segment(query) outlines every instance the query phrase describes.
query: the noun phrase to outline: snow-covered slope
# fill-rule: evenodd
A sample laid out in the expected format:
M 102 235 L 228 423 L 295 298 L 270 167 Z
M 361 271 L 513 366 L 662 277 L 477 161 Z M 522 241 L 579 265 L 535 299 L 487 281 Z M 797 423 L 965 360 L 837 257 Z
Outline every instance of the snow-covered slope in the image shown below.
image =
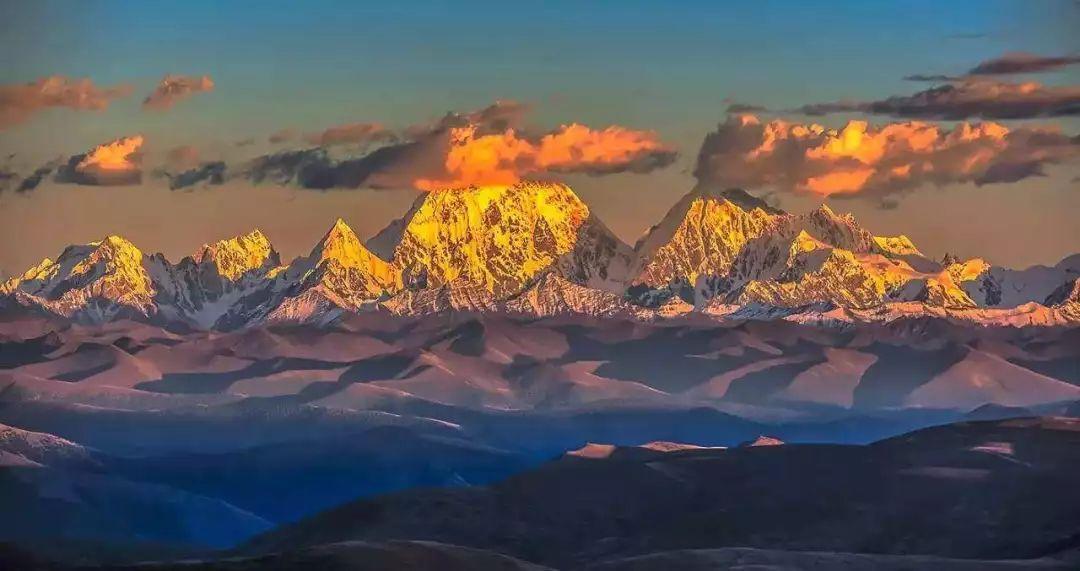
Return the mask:
M 604 290 L 586 287 L 566 279 L 552 271 L 542 276 L 528 288 L 501 304 L 500 308 L 505 312 L 539 316 L 549 316 L 571 314 L 611 317 L 611 316 L 630 317 L 645 313 L 619 296 Z
M 1030 302 L 1042 303 L 1053 293 L 1064 285 L 1080 278 L 1080 253 L 1065 258 L 1052 267 L 1039 265 L 1021 270 L 1015 270 L 992 265 L 980 258 L 975 258 L 961 262 L 957 261 L 948 266 L 948 271 L 978 305 L 984 307 L 1014 307 Z
M 234 328 L 264 322 L 295 322 L 326 323 L 344 311 L 357 311 L 371 306 L 373 302 L 385 298 L 401 287 L 401 274 L 388 263 L 376 256 L 364 246 L 351 228 L 339 218 L 307 256 L 298 258 L 265 282 L 262 286 L 240 300 L 217 324 L 219 328 Z
M 147 255 L 118 235 L 72 247 L 0 285 L 0 303 L 22 305 L 87 323 L 126 319 L 226 330 L 268 323 L 329 324 L 344 314 L 381 308 L 398 315 L 421 315 L 446 311 L 503 312 L 540 316 L 568 313 L 629 316 L 642 319 L 672 318 L 696 310 L 708 316 L 735 319 L 802 318 L 836 323 L 895 319 L 899 316 L 962 316 L 962 320 L 991 324 L 1058 325 L 1080 323 L 1075 283 L 1080 276 L 1080 253 L 1053 265 L 1014 270 L 993 266 L 980 258 L 929 260 L 907 236 L 875 236 L 848 214 L 838 214 L 825 205 L 805 214 L 787 214 L 740 190 L 696 189 L 682 199 L 630 249 L 611 233 L 569 187 L 555 183 L 523 182 L 515 185 L 441 189 L 422 194 L 406 214 L 365 243 L 339 218 L 309 254 L 284 265 L 267 238 L 259 231 L 204 246 L 174 265 L 159 254 Z
M 205 327 L 212 326 L 230 307 L 251 290 L 259 288 L 268 277 L 281 269 L 280 257 L 269 241 L 258 229 L 249 234 L 205 245 L 194 254 L 184 258 L 174 267 L 171 273 L 175 283 L 174 287 L 177 294 L 176 304 L 187 318 L 196 324 Z
M 620 296 L 601 289 L 587 287 L 573 282 L 563 277 L 553 270 L 545 273 L 524 289 L 502 300 L 481 286 L 461 280 L 422 290 L 405 290 L 382 304 L 386 308 L 396 315 L 423 315 L 448 311 L 485 312 L 528 315 L 539 317 L 572 314 L 598 316 L 642 317 L 651 313 L 646 309 L 631 304 Z
M 760 236 L 773 226 L 780 212 L 740 190 L 730 190 L 719 192 L 695 189 L 676 204 L 659 224 L 652 227 L 635 245 L 636 260 L 632 272 L 632 283 L 655 287 L 661 287 L 680 281 L 692 285 L 700 275 L 721 275 L 729 273 L 736 258 L 749 241 Z
M 809 235 L 805 230 L 801 230 L 790 245 L 783 273 L 772 279 L 754 279 L 746 282 L 734 295 L 734 299 L 739 305 L 754 302 L 784 307 L 797 307 L 826 300 L 844 307 L 864 308 L 875 306 L 910 279 L 914 273 L 908 264 L 893 262 L 877 254 L 855 253 L 849 250 L 833 247 Z
M 402 271 L 404 284 L 414 289 L 437 288 L 450 283 L 476 285 L 499 297 L 517 293 L 547 270 L 554 269 L 565 278 L 583 285 L 620 292 L 631 257 L 630 249 L 615 237 L 590 211 L 587 205 L 563 184 L 523 182 L 512 186 L 473 187 L 432 191 L 419 198 L 404 218 L 393 223 L 370 242 L 383 254 L 392 248 L 392 263 Z
M 711 304 L 761 304 L 790 308 L 823 302 L 858 308 L 873 307 L 892 299 L 917 300 L 946 307 L 967 307 L 975 305 L 938 264 L 924 257 L 907 236 L 877 237 L 857 224 L 851 215 L 839 215 L 825 205 L 802 216 L 784 213 L 738 189 L 719 191 L 695 189 L 672 208 L 661 222 L 649 230 L 636 245 L 630 292 L 633 299 L 644 305 L 655 305 L 678 295 L 700 307 Z
M 146 256 L 130 242 L 118 236 L 109 236 L 100 241 L 67 247 L 55 261 L 47 258 L 21 275 L 10 279 L 0 287 L 0 295 L 18 295 L 23 303 L 36 304 L 53 313 L 81 320 L 100 322 L 122 317 L 140 316 L 146 318 L 155 316 L 158 312 L 158 300 L 169 299 L 174 295 L 168 262 L 162 256 Z

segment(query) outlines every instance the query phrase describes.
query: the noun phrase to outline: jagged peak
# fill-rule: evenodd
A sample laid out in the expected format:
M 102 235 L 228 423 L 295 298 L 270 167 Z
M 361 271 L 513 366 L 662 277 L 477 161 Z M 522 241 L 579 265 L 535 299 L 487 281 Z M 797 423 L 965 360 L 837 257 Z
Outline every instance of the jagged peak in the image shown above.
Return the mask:
M 344 240 L 351 241 L 357 237 L 355 233 L 349 225 L 342 218 L 338 217 L 324 236 L 320 243 L 337 240 Z
M 834 246 L 860 253 L 874 252 L 877 248 L 873 235 L 868 231 L 861 227 L 850 213 L 838 214 L 826 204 L 822 204 L 817 208 L 805 214 L 788 217 L 787 221 L 793 228 L 803 228 L 807 229 L 821 240 Z
M 192 256 L 196 262 L 200 262 L 213 256 L 219 252 L 240 250 L 247 251 L 269 251 L 273 250 L 271 243 L 260 230 L 256 229 L 248 233 L 220 240 L 216 242 L 203 244 Z
M 824 219 L 837 222 L 851 226 L 856 226 L 858 225 L 853 214 L 849 212 L 842 213 L 838 213 L 826 203 L 823 203 L 806 215 L 812 218 Z
M 66 260 L 78 261 L 71 271 L 74 274 L 84 273 L 91 266 L 102 260 L 111 260 L 122 263 L 139 264 L 145 255 L 134 243 L 118 235 L 109 235 L 101 240 L 92 242 L 81 249 L 73 249 L 69 247 L 60 258 Z
M 793 252 L 803 252 L 821 249 L 831 249 L 831 246 L 814 237 L 804 229 L 800 229 L 798 233 L 793 239 L 791 248 Z
M 911 239 L 903 234 L 895 236 L 874 236 L 873 239 L 877 248 L 881 253 L 901 256 L 906 255 L 922 255 Z
M 21 279 L 32 279 L 56 264 L 56 262 L 50 258 L 46 257 L 40 263 L 24 272 L 18 276 L 12 276 L 10 280 Z
M 814 237 L 805 230 L 800 230 L 792 240 L 788 254 L 788 271 L 794 271 L 795 265 L 799 265 L 802 271 L 816 271 L 829 261 L 854 261 L 854 254 L 847 250 L 837 248 Z
M 555 265 L 579 281 L 607 280 L 614 258 L 629 259 L 628 249 L 590 213 L 587 205 L 566 185 L 558 183 L 523 181 L 515 184 L 464 188 L 454 191 L 444 189 L 426 194 L 400 223 L 393 223 L 373 241 L 382 251 L 386 250 L 391 237 L 396 238 L 392 260 L 408 277 L 407 281 L 434 287 L 461 278 L 494 292 L 509 293 L 518 291 L 540 272 Z
M 122 249 L 127 250 L 139 250 L 133 243 L 120 235 L 109 235 L 96 242 L 92 242 L 90 245 L 96 248 L 104 248 L 116 250 Z
M 394 287 L 400 283 L 400 274 L 387 262 L 374 254 L 364 246 L 351 227 L 339 217 L 330 229 L 313 249 L 306 261 L 307 269 L 322 268 L 327 271 L 319 271 L 320 279 L 336 281 L 329 276 L 339 271 L 334 268 L 357 270 L 373 279 L 381 288 Z M 341 278 L 348 282 L 355 278 L 342 274 Z
M 1056 289 L 1043 301 L 1043 305 L 1050 306 L 1063 306 L 1067 304 L 1080 304 L 1080 277 L 1066 282 Z
M 80 273 L 82 267 L 91 265 L 103 259 L 111 260 L 115 263 L 129 263 L 135 265 L 140 264 L 145 255 L 134 243 L 122 237 L 115 235 L 109 235 L 100 241 L 89 244 L 91 248 L 83 259 L 72 270 L 73 275 Z
M 714 202 L 730 206 L 734 210 L 748 213 L 758 209 L 770 215 L 783 215 L 783 211 L 771 207 L 764 201 L 739 188 L 719 189 L 698 185 L 680 199 L 668 212 L 661 221 L 647 229 L 636 241 L 633 249 L 640 251 L 647 249 L 650 244 L 655 248 L 670 240 L 679 227 L 686 222 L 686 218 L 695 207 L 703 203 Z
M 770 214 L 783 214 L 783 211 L 770 205 L 764 200 L 753 195 L 741 188 L 733 188 L 721 189 L 697 184 L 691 191 L 688 196 L 695 200 L 701 199 L 726 201 L 744 210 L 748 211 L 758 208 Z
M 225 240 L 219 241 L 219 243 L 228 242 L 236 242 L 245 244 L 262 245 L 271 245 L 270 241 L 260 229 L 256 228 L 251 231 L 251 232 Z
M 11 279 L 0 288 L 0 294 L 27 294 L 52 301 L 67 299 L 59 307 L 64 315 L 77 312 L 80 308 L 78 304 L 89 297 L 106 298 L 143 311 L 148 307 L 155 290 L 150 273 L 161 268 L 158 257 L 149 260 L 133 243 L 118 235 L 109 235 L 90 244 L 68 246 L 55 262 L 47 259 L 18 278 Z
M 361 242 L 356 234 L 348 224 L 341 218 L 337 218 L 332 226 L 311 252 L 311 257 L 319 261 L 333 259 L 347 266 L 354 266 L 367 263 L 369 258 L 375 257 Z
M 567 185 L 561 182 L 532 180 L 522 180 L 512 184 L 498 184 L 472 185 L 460 187 L 443 187 L 424 192 L 414 204 L 414 208 L 428 201 L 434 201 L 438 202 L 446 199 L 478 201 L 486 204 L 498 200 L 503 197 L 512 195 L 533 194 L 541 192 L 554 193 L 571 197 L 577 201 L 582 202 L 575 192 Z
M 483 208 L 493 203 L 497 203 L 510 199 L 519 199 L 523 196 L 533 196 L 538 199 L 543 196 L 551 196 L 570 203 L 576 208 L 584 209 L 588 213 L 588 207 L 568 185 L 556 182 L 524 180 L 511 185 L 474 185 L 466 187 L 446 188 L 429 191 L 414 205 L 414 209 L 422 207 L 427 204 L 438 204 L 462 202 L 474 203 Z
M 343 218 L 337 217 L 331 229 L 331 232 L 345 233 L 346 232 L 351 233 L 353 232 L 350 226 L 345 222 Z
M 716 189 L 699 185 L 681 198 L 668 212 L 660 222 L 649 229 L 634 245 L 638 256 L 632 271 L 633 283 L 660 287 L 677 279 L 692 283 L 702 274 L 727 274 L 747 244 L 759 238 L 782 221 L 790 221 L 791 217 L 740 189 Z
M 194 262 L 200 264 L 208 263 L 213 264 L 219 275 L 235 282 L 250 271 L 280 265 L 280 257 L 264 234 L 256 228 L 251 232 L 230 238 L 220 240 L 212 244 L 205 244 L 191 257 Z
M 825 203 L 823 203 L 808 214 L 811 217 L 816 217 L 836 222 L 842 224 L 858 228 L 858 224 L 853 214 L 849 212 L 839 213 Z
M 972 280 L 989 270 L 993 266 L 984 259 L 977 257 L 961 261 L 954 258 L 951 264 L 947 255 L 943 264 L 950 275 L 957 281 L 965 281 Z

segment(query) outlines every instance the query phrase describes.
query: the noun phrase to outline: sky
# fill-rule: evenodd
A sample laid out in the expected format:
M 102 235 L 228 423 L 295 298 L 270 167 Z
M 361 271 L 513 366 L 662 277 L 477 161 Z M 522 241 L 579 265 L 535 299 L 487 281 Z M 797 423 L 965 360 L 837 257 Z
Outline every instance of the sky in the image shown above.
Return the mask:
M 419 193 L 436 187 L 542 178 L 568 182 L 610 228 L 630 244 L 694 186 L 742 186 L 789 211 L 801 212 L 826 202 L 877 234 L 907 234 L 928 255 L 980 256 L 1011 267 L 1051 263 L 1080 250 L 1080 138 L 1080 35 L 1080 5 L 1073 1 L 749 2 L 621 2 L 98 2 L 0 2 L 0 180 L 0 273 L 15 274 L 73 243 L 87 243 L 112 233 L 128 237 L 146 252 L 162 252 L 175 261 L 207 242 L 261 228 L 287 259 L 306 252 L 340 216 L 365 239 L 405 212 Z M 295 161 L 319 168 L 314 180 Z

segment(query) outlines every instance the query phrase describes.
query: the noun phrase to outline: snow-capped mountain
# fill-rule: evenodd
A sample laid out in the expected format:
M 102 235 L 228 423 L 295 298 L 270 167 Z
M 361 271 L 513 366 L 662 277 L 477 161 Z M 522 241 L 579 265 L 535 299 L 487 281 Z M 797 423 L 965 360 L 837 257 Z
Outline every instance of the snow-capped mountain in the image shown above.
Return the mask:
M 695 189 L 678 203 L 630 249 L 612 234 L 571 189 L 563 184 L 526 182 L 514 185 L 439 190 L 423 194 L 406 214 L 365 243 L 339 218 L 309 254 L 286 264 L 260 231 L 206 245 L 174 265 L 160 254 L 148 255 L 123 238 L 111 236 L 97 242 L 69 247 L 54 261 L 49 259 L 0 285 L 0 300 L 81 321 L 98 322 L 127 318 L 206 329 L 234 329 L 265 323 L 330 323 L 343 313 L 382 309 L 398 315 L 420 315 L 448 311 L 491 312 L 545 316 L 571 313 L 656 320 L 696 311 L 708 316 L 736 319 L 803 319 L 822 322 L 892 320 L 907 315 L 926 315 L 964 321 L 1021 325 L 1062 325 L 1080 321 L 1076 282 L 1080 276 L 1080 254 L 1054 265 L 1015 270 L 993 266 L 983 260 L 928 259 L 907 236 L 875 236 L 855 221 L 824 206 L 805 214 L 787 214 L 742 191 Z
M 220 319 L 216 326 L 226 329 L 240 327 L 264 321 L 275 322 L 306 322 L 321 323 L 336 316 L 343 311 L 358 311 L 399 289 L 401 284 L 400 272 L 367 249 L 348 225 L 339 218 L 307 256 L 298 258 L 287 266 L 276 271 L 274 276 L 242 298 Z
M 109 236 L 100 241 L 67 247 L 55 261 L 47 258 L 21 275 L 11 278 L 0 287 L 0 294 L 15 298 L 22 304 L 39 306 L 49 312 L 68 317 L 93 321 L 104 321 L 124 317 L 154 317 L 159 311 L 157 302 L 173 293 L 169 288 L 172 282 L 167 261 L 161 256 L 146 256 L 130 242 L 118 236 Z
M 389 258 L 400 271 L 407 287 L 423 289 L 453 284 L 478 286 L 500 298 L 519 292 L 545 271 L 553 269 L 566 279 L 579 284 L 621 293 L 632 254 L 629 248 L 609 231 L 570 188 L 562 184 L 525 182 L 515 185 L 436 190 L 422 195 L 403 218 L 392 223 L 369 242 L 373 250 Z
M 910 275 L 910 267 L 897 265 L 877 254 L 858 253 L 831 245 L 813 237 L 805 230 L 800 230 L 789 246 L 780 275 L 747 281 L 730 294 L 739 305 L 754 302 L 783 307 L 797 307 L 821 301 L 828 301 L 844 307 L 864 308 L 880 304 L 890 292 L 902 286 Z
M 913 279 L 923 279 L 923 273 L 933 276 L 941 272 L 941 266 L 925 258 L 907 236 L 877 237 L 858 225 L 850 215 L 838 215 L 826 206 L 804 215 L 788 215 L 738 189 L 721 191 L 696 189 L 675 205 L 660 223 L 649 230 L 637 244 L 632 283 L 634 298 L 647 304 L 679 295 L 702 306 L 719 296 L 724 304 L 756 302 L 793 308 L 823 300 L 844 306 L 867 307 L 884 302 Z M 950 295 L 938 296 L 949 303 L 971 304 L 950 290 Z M 909 295 L 921 295 L 925 287 L 913 287 Z M 936 287 L 942 280 L 931 277 Z
M 1045 305 L 1055 307 L 1076 304 L 1080 305 L 1080 277 L 1071 281 L 1066 282 L 1048 296 L 1044 302 Z
M 632 283 L 653 287 L 662 287 L 680 281 L 693 285 L 700 275 L 724 275 L 730 272 L 733 264 L 748 242 L 761 236 L 774 226 L 780 212 L 741 190 L 731 190 L 720 192 L 695 189 L 676 204 L 659 224 L 652 227 L 636 244 Z
M 617 316 L 626 317 L 642 316 L 646 313 L 620 296 L 601 289 L 587 287 L 569 280 L 554 272 L 549 272 L 541 277 L 528 288 L 504 302 L 501 307 L 504 312 L 540 316 L 578 314 L 605 317 Z
M 269 277 L 281 269 L 280 256 L 261 232 L 256 230 L 249 234 L 205 245 L 194 254 L 182 259 L 170 272 L 176 297 L 175 303 L 182 314 L 195 323 L 207 327 L 211 326 L 242 297 L 251 291 L 260 288 Z
M 1042 302 L 1064 284 L 1080 277 L 1080 254 L 1067 257 L 1054 266 L 1037 265 L 1023 270 L 1017 270 L 994 266 L 979 257 L 964 261 L 949 260 L 948 271 L 967 293 L 979 306 L 990 307 L 1013 307 L 1030 302 Z

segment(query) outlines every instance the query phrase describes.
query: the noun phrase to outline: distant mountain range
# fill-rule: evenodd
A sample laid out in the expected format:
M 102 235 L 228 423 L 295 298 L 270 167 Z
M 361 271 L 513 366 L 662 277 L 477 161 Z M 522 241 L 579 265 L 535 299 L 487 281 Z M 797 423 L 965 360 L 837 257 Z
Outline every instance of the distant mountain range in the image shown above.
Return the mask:
M 830 324 L 892 320 L 902 316 L 929 315 L 982 324 L 1014 326 L 1080 324 L 1080 254 L 1054 265 L 1015 270 L 994 266 L 981 259 L 927 259 L 907 236 L 874 236 L 848 215 L 840 215 L 825 206 L 805 214 L 787 214 L 740 190 L 695 190 L 683 198 L 631 248 L 619 240 L 572 190 L 563 184 L 527 182 L 509 186 L 437 190 L 423 194 L 407 213 L 365 243 L 340 219 L 308 254 L 286 264 L 261 231 L 206 245 L 174 264 L 160 254 L 147 255 L 119 235 L 84 245 L 75 245 L 0 285 L 2 303 L 93 324 L 122 318 L 200 329 L 231 330 L 266 323 L 327 323 L 348 312 L 385 311 L 401 315 L 420 315 L 451 310 L 542 316 L 579 314 L 652 320 L 690 314 L 739 319 L 783 319 Z
M 432 557 L 436 568 L 538 568 L 503 560 L 509 555 L 569 570 L 627 556 L 624 568 L 688 568 L 687 560 L 777 563 L 809 558 L 805 566 L 912 569 L 1073 568 L 1076 502 L 1077 420 L 1046 419 L 1021 425 L 971 422 L 1048 415 L 1076 418 L 1080 410 L 1080 328 L 971 327 L 917 314 L 848 329 L 809 326 L 792 319 L 719 319 L 693 311 L 676 320 L 571 314 L 536 318 L 502 313 L 502 308 L 553 307 L 551 298 L 512 296 L 488 312 L 409 316 L 370 311 L 343 312 L 326 326 L 287 322 L 223 331 L 170 327 L 123 319 L 88 326 L 23 308 L 0 310 L 0 505 L 21 516 L 0 521 L 0 568 L 61 570 L 64 566 L 5 553 L 4 540 L 44 557 L 83 565 L 177 557 L 204 560 L 160 569 L 340 568 L 410 568 L 403 562 Z M 310 256 L 312 291 L 330 291 L 332 262 Z M 579 305 L 615 294 L 576 284 Z M 884 437 L 957 421 L 963 423 L 861 447 Z M 659 552 L 651 566 L 637 566 L 636 555 Z M 941 558 L 1026 558 L 998 563 Z M 210 552 L 251 538 L 252 542 L 228 552 Z M 747 553 L 730 545 L 781 550 Z M 539 281 L 570 280 L 546 272 Z

